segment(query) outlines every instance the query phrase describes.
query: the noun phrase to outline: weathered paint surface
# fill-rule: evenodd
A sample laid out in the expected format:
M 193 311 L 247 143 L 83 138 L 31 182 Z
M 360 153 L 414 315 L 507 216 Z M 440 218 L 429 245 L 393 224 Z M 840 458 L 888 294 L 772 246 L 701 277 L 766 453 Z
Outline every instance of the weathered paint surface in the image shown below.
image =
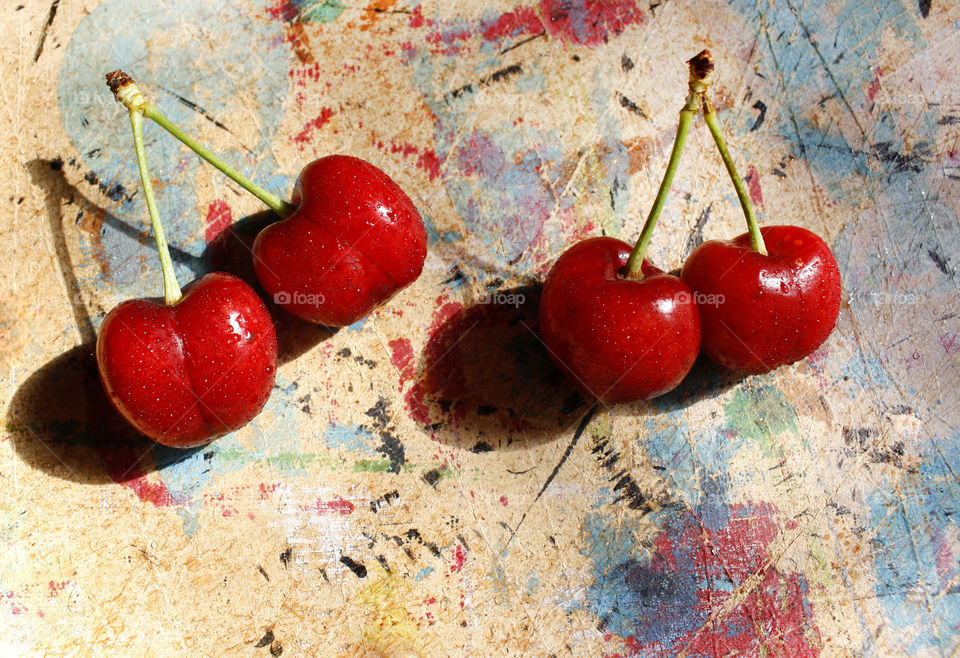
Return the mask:
M 0 249 L 0 339 L 8 415 L 3 437 L 0 537 L 10 557 L 0 563 L 0 636 L 23 655 L 96 645 L 124 655 L 253 652 L 333 656 L 352 651 L 380 655 L 490 654 L 648 656 L 954 655 L 960 646 L 960 447 L 958 255 L 960 244 L 960 12 L 946 1 L 651 3 L 629 0 L 492 2 L 456 7 L 417 1 L 251 0 L 232 5 L 174 0 L 155 5 L 108 0 L 9 10 L 21 36 L 1 49 L 19 68 L 6 79 L 3 165 L 18 189 L 0 199 L 12 222 Z M 114 67 L 128 70 L 166 114 L 269 189 L 286 196 L 306 160 L 336 151 L 365 157 L 395 177 L 422 210 L 432 243 L 423 278 L 369 318 L 333 334 L 276 315 L 282 362 L 272 400 L 249 427 L 188 453 L 153 446 L 130 435 L 101 394 L 89 349 L 102 315 L 121 299 L 160 292 L 159 268 L 147 228 L 127 121 L 101 80 Z M 684 59 L 709 46 L 718 63 L 714 100 L 763 223 L 801 223 L 831 243 L 841 265 L 846 297 L 836 333 L 806 361 L 770 374 L 738 380 L 702 363 L 678 390 L 652 402 L 595 411 L 554 368 L 536 336 L 537 284 L 565 245 L 595 234 L 636 237 L 661 175 L 684 93 Z M 250 276 L 248 246 L 264 221 L 257 205 L 153 125 L 145 137 L 158 198 L 181 283 L 217 267 Z M 669 270 L 699 241 L 742 232 L 736 198 L 702 126 L 697 125 L 651 248 L 652 259 Z

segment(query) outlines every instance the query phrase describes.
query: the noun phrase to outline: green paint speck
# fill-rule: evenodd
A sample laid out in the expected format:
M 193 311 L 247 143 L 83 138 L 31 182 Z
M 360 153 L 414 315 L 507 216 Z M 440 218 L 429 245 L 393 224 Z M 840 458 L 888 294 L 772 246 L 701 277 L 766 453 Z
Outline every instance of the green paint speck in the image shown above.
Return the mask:
M 354 472 L 387 472 L 391 466 L 391 462 L 388 460 L 359 460 L 353 464 L 353 468 Z
M 773 449 L 771 438 L 787 432 L 797 433 L 796 413 L 779 390 L 771 386 L 763 386 L 754 388 L 744 387 L 735 391 L 724 408 L 728 424 L 742 439 L 758 441 L 766 454 L 772 457 Z
M 339 0 L 318 0 L 307 1 L 300 13 L 299 21 L 307 23 L 329 23 L 335 21 L 343 11 L 346 6 Z

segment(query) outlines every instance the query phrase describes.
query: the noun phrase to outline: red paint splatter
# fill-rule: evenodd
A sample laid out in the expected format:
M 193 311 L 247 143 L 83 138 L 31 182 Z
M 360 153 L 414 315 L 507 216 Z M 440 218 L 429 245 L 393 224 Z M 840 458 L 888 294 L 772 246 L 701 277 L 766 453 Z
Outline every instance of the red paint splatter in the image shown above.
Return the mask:
M 400 383 L 402 384 L 408 380 L 413 376 L 415 363 L 413 350 L 409 339 L 396 339 L 389 342 L 388 346 L 391 352 L 391 361 L 398 370 L 400 374 Z
M 297 4 L 294 0 L 278 0 L 276 3 L 265 8 L 266 13 L 271 19 L 286 22 L 292 22 L 300 15 L 300 10 Z
M 274 483 L 270 484 L 260 483 L 259 486 L 260 496 L 260 500 L 265 500 L 279 487 L 279 483 Z
M 750 166 L 744 180 L 747 184 L 748 190 L 751 200 L 754 205 L 763 208 L 763 199 L 758 172 L 754 166 Z
M 50 580 L 48 586 L 49 591 L 48 596 L 51 598 L 56 597 L 59 593 L 63 591 L 66 586 L 72 582 L 70 581 L 62 581 L 58 583 L 52 580 Z
M 419 5 L 410 12 L 409 25 L 412 28 L 417 28 L 425 26 L 433 26 L 435 22 L 422 16 L 422 11 Z
M 396 339 L 387 344 L 391 351 L 391 361 L 400 373 L 400 386 L 403 387 L 404 383 L 413 378 L 415 371 L 415 357 L 409 339 Z M 429 412 L 424 399 L 424 389 L 415 384 L 405 395 L 406 406 L 414 420 L 423 424 L 429 424 Z
M 533 7 L 519 7 L 502 15 L 483 29 L 483 38 L 489 42 L 507 36 L 514 37 L 527 34 L 537 34 L 544 31 L 543 23 Z
M 660 639 L 647 641 L 633 637 L 623 638 L 631 657 L 680 651 L 692 655 L 776 655 L 810 657 L 820 655 L 821 638 L 814 619 L 812 607 L 806 597 L 807 582 L 801 573 L 783 573 L 770 563 L 770 546 L 779 534 L 776 508 L 767 504 L 727 506 L 728 518 L 716 528 L 689 512 L 679 514 L 654 541 L 654 557 L 645 568 L 655 579 L 660 573 L 692 574 L 695 579 L 696 604 L 692 615 L 693 629 L 674 640 L 672 646 L 664 647 Z M 712 624 L 702 624 L 699 620 L 722 607 L 734 591 L 756 575 L 761 575 L 760 583 L 751 589 L 744 600 Z M 672 605 L 669 597 L 652 605 Z M 723 587 L 714 587 L 713 583 L 723 583 Z
M 947 354 L 956 354 L 960 349 L 960 336 L 956 333 L 947 333 L 940 336 L 940 342 Z
M 212 202 L 208 205 L 205 221 L 205 241 L 209 244 L 213 242 L 217 237 L 233 223 L 233 219 L 231 210 L 229 206 L 224 200 L 219 199 Z
M 543 18 L 543 24 L 548 34 L 578 45 L 597 46 L 622 33 L 631 25 L 641 23 L 644 19 L 644 15 L 634 0 L 542 0 L 540 7 Z
M 880 79 L 882 75 L 882 71 L 881 67 L 876 67 L 874 71 L 874 76 L 867 89 L 866 95 L 869 107 L 873 107 L 875 99 L 881 87 L 880 83 Z
M 345 515 L 353 513 L 355 506 L 349 501 L 339 496 L 335 496 L 331 501 L 324 501 L 317 499 L 314 504 L 306 506 L 299 506 L 302 511 L 314 511 L 321 514 L 334 514 Z
M 164 483 L 162 481 L 150 482 L 145 475 L 123 483 L 134 492 L 142 501 L 151 503 L 158 507 L 171 506 L 176 502 Z
M 508 504 L 508 497 L 505 495 L 501 495 L 499 499 L 499 501 L 505 508 Z
M 470 51 L 468 42 L 474 35 L 471 29 L 458 27 L 445 27 L 440 26 L 432 33 L 427 35 L 426 42 L 431 45 L 430 52 L 436 55 L 442 55 L 446 57 L 451 57 L 463 54 Z
M 453 550 L 453 563 L 450 569 L 451 573 L 455 573 L 461 571 L 466 561 L 466 551 L 462 545 L 458 543 Z
M 329 122 L 335 113 L 331 108 L 323 108 L 320 115 L 304 124 L 304 128 L 297 134 L 291 137 L 292 142 L 301 145 L 301 151 L 304 145 L 310 141 L 313 132 Z
M 393 141 L 386 143 L 374 139 L 374 142 L 379 149 L 394 154 L 399 154 L 405 159 L 416 155 L 415 165 L 420 169 L 426 172 L 431 180 L 440 176 L 440 160 L 434 151 L 427 148 L 420 148 L 410 143 Z

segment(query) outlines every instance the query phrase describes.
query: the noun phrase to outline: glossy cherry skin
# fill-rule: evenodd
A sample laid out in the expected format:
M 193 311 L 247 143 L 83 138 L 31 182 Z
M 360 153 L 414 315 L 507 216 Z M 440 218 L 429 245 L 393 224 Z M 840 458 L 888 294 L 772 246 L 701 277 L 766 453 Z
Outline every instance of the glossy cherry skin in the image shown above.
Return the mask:
M 264 304 L 252 288 L 233 275 L 218 272 L 205 275 L 184 288 L 182 300 L 168 307 L 159 299 L 135 299 L 122 302 L 105 317 L 98 336 L 96 354 L 101 379 L 109 399 L 118 410 L 140 433 L 164 445 L 183 448 L 201 445 L 245 425 L 261 411 L 273 388 L 277 363 L 277 345 L 273 322 Z
M 351 156 L 333 155 L 310 162 L 300 174 L 291 200 L 297 208 L 288 218 L 269 226 L 259 234 L 254 244 L 254 270 L 260 283 L 279 305 L 300 318 L 331 327 L 346 326 L 359 320 L 419 277 L 426 256 L 427 236 L 421 216 L 409 198 L 391 178 L 370 163 Z
M 603 237 L 580 241 L 562 254 L 552 268 L 545 282 L 540 303 L 541 336 L 554 362 L 587 394 L 605 403 L 614 403 L 652 398 L 670 391 L 679 385 L 696 360 L 700 347 L 700 324 L 698 311 L 688 287 L 677 277 L 665 273 L 643 261 L 643 279 L 624 279 L 619 274 L 631 253 L 631 247 L 620 240 Z
M 693 251 L 682 268 L 681 276 L 694 292 L 699 306 L 703 331 L 702 348 L 713 361 L 733 371 L 759 374 L 806 357 L 824 342 L 835 326 L 841 302 L 841 280 L 836 260 L 826 243 L 814 233 L 796 226 L 769 226 L 761 229 L 768 255 L 752 251 L 748 232 L 729 241 L 707 241 Z

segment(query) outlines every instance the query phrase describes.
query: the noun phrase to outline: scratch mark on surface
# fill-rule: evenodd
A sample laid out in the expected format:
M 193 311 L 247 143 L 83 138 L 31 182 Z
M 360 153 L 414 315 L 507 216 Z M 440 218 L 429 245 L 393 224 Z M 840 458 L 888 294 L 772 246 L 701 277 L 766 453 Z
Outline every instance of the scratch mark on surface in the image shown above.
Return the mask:
M 587 426 L 594 416 L 599 404 L 595 402 L 585 414 L 580 424 L 574 434 L 570 442 L 552 471 L 543 484 L 533 501 L 524 512 L 515 529 L 513 529 L 504 549 L 508 546 L 524 521 L 531 508 L 536 504 L 556 477 L 562 467 L 571 455 L 573 450 L 579 441 Z
M 37 62 L 42 53 L 49 29 L 56 15 L 60 0 L 53 0 L 50 6 L 47 19 L 41 30 L 38 42 L 33 57 L 33 61 Z

